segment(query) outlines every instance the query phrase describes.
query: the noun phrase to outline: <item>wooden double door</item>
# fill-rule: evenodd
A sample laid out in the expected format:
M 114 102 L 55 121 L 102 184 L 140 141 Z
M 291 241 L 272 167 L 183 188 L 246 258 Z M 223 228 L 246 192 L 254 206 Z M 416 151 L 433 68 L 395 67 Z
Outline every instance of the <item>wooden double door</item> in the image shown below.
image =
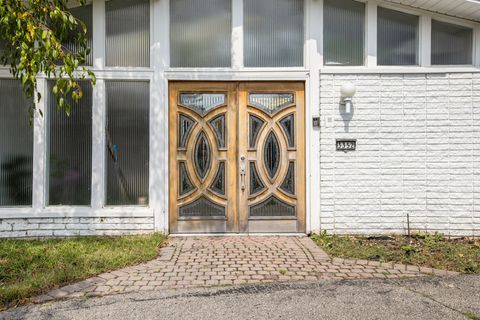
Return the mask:
M 169 202 L 170 232 L 175 233 L 260 233 L 305 232 L 305 146 L 304 83 L 284 82 L 171 82 L 169 86 L 170 107 L 169 118 Z

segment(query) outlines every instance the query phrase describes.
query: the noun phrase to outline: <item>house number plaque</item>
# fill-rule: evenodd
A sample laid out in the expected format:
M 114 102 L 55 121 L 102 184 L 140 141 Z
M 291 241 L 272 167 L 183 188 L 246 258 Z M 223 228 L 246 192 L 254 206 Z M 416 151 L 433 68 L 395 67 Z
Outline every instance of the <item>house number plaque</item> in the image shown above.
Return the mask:
M 337 139 L 336 142 L 336 150 L 338 151 L 342 151 L 346 152 L 351 151 L 355 151 L 356 149 L 356 140 L 354 139 Z

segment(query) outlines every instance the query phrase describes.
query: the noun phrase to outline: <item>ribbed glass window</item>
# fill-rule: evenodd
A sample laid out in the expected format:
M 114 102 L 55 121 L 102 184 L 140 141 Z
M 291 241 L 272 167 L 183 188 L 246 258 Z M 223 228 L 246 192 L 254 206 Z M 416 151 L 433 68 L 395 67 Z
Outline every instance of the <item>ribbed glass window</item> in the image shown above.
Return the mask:
M 364 64 L 364 56 L 365 12 L 365 4 L 363 3 L 351 0 L 324 0 L 324 61 L 325 65 L 341 65 L 352 66 Z
M 170 61 L 171 67 L 231 67 L 231 49 L 232 13 L 231 0 L 170 0 Z
M 1 59 L 2 56 L 4 52 L 5 48 L 5 42 L 1 37 L 0 39 L 0 59 Z M 0 61 L 0 65 L 3 65 L 3 61 L 0 60 Z
M 84 22 L 87 28 L 87 36 L 86 34 L 87 41 L 87 45 L 91 50 L 92 46 L 92 34 L 93 22 L 92 14 L 93 16 L 92 8 L 92 4 L 88 5 L 82 6 L 71 8 L 70 7 L 70 11 L 74 17 Z M 65 43 L 65 47 L 70 51 L 74 53 L 78 53 L 80 48 L 75 42 L 75 33 L 72 33 L 69 37 L 68 41 Z M 86 65 L 92 65 L 92 55 L 91 53 L 85 57 Z
M 32 203 L 32 182 L 33 150 L 33 129 L 30 125 L 30 117 L 28 111 L 31 102 L 25 97 L 20 81 L 8 79 L 0 79 L 0 206 L 30 206 Z
M 70 116 L 65 113 L 64 109 L 58 109 L 55 97 L 52 93 L 48 98 L 48 189 L 48 205 L 67 205 L 88 206 L 91 202 L 92 142 L 92 87 L 88 81 L 79 81 L 83 91 L 83 97 L 77 104 L 68 98 L 71 107 Z M 55 81 L 48 81 L 48 89 L 51 93 Z
M 431 58 L 432 65 L 472 65 L 473 38 L 473 30 L 470 28 L 439 21 L 432 20 Z
M 106 205 L 148 205 L 149 195 L 149 83 L 136 81 L 106 81 L 107 99 L 107 127 L 106 131 L 107 149 L 107 180 Z
M 106 2 L 106 66 L 147 67 L 150 65 L 150 4 L 149 0 L 111 0 Z
M 377 50 L 378 54 L 377 59 L 377 65 L 418 65 L 418 39 L 419 17 L 401 12 L 380 7 L 378 7 Z
M 304 0 L 244 0 L 244 63 L 246 67 L 288 67 L 303 66 L 304 22 Z

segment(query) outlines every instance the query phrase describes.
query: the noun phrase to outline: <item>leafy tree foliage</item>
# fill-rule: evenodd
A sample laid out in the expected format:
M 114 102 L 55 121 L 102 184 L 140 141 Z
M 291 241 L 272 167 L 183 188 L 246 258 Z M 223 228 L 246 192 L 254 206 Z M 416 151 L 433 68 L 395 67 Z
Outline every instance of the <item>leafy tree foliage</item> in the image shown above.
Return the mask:
M 69 101 L 77 102 L 82 97 L 83 93 L 78 81 L 87 77 L 94 86 L 95 76 L 92 71 L 83 65 L 90 50 L 87 45 L 87 29 L 85 23 L 75 18 L 69 11 L 67 5 L 68 0 L 0 0 L 0 37 L 2 42 L 0 48 L 0 62 L 4 65 L 8 65 L 13 76 L 21 80 L 26 96 L 40 101 L 41 97 L 40 92 L 34 97 L 37 87 L 37 75 L 42 73 L 49 77 L 57 80 L 52 90 L 57 100 L 57 105 L 69 115 L 71 108 Z M 73 43 L 78 50 L 72 51 L 64 43 Z M 78 0 L 77 5 L 85 5 L 85 0 Z M 32 117 L 36 107 L 32 103 L 31 112 Z

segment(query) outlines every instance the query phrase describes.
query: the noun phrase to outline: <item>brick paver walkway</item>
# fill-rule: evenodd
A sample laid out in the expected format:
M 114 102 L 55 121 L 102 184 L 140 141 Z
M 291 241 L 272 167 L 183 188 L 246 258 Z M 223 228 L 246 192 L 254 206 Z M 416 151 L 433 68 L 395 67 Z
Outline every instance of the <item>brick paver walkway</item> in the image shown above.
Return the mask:
M 49 300 L 72 297 L 93 296 L 135 291 L 210 286 L 217 286 L 264 282 L 304 280 L 376 278 L 388 278 L 411 277 L 426 275 L 452 275 L 457 273 L 433 269 L 363 260 L 332 259 L 310 239 L 306 237 L 233 237 L 201 237 L 171 238 L 168 245 L 162 249 L 158 258 L 149 262 L 108 273 L 54 290 L 44 295 L 34 298 L 33 302 L 44 302 Z

